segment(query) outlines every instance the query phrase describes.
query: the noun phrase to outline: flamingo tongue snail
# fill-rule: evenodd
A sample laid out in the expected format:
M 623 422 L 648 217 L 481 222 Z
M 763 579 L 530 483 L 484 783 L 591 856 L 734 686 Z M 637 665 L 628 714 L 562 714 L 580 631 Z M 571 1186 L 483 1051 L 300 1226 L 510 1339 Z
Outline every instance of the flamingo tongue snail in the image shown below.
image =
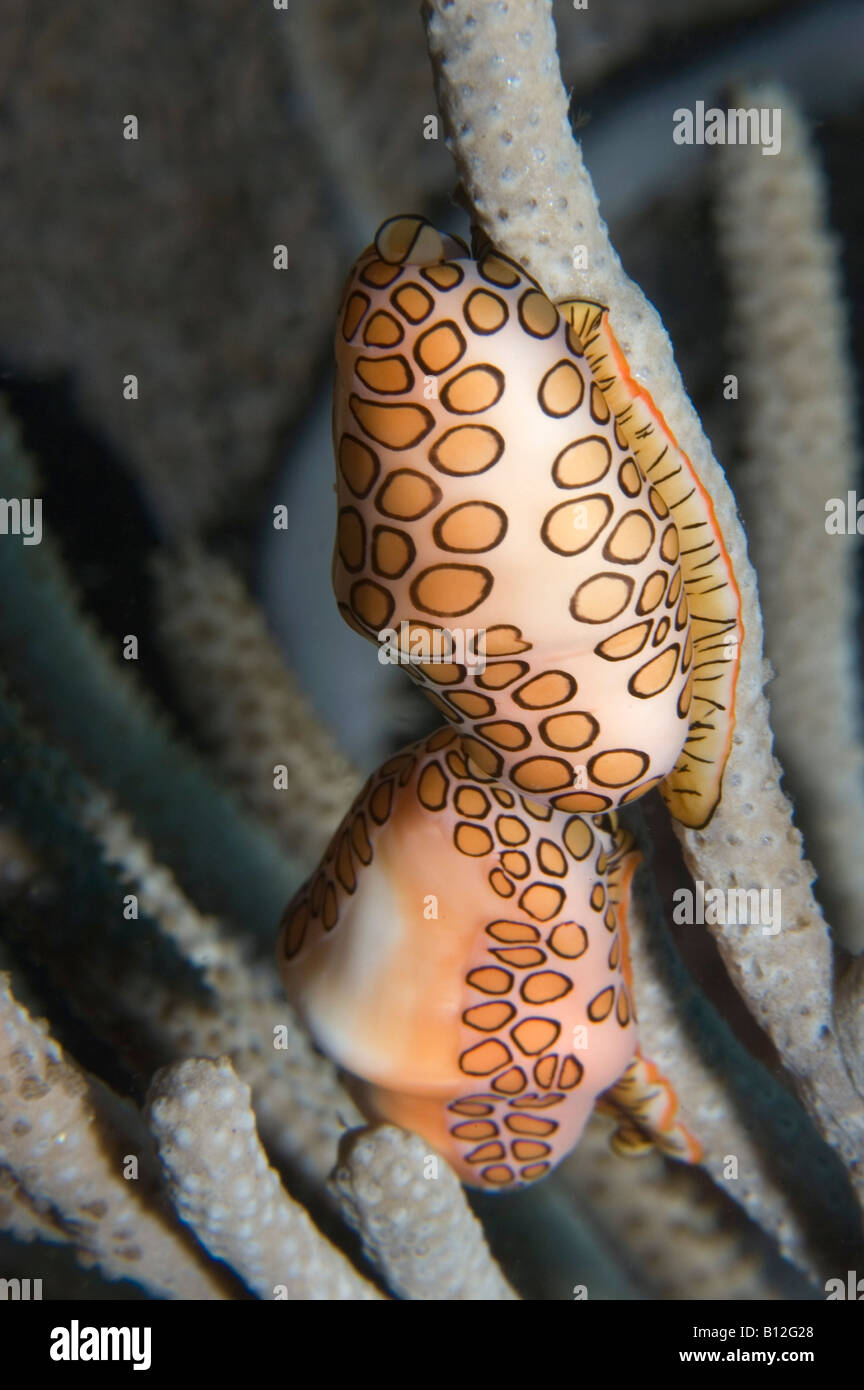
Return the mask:
M 658 786 L 675 818 L 697 828 L 713 814 L 731 741 L 741 625 L 739 595 L 710 501 L 648 395 L 633 381 L 602 306 L 582 300 L 552 304 L 525 270 L 479 238 L 474 251 L 415 216 L 387 221 L 353 267 L 339 309 L 333 418 L 340 509 L 332 575 L 341 613 L 358 632 L 378 643 L 384 629 L 448 724 L 382 765 L 356 797 L 316 871 L 285 910 L 278 948 L 283 981 L 319 1045 L 345 1070 L 366 1113 L 415 1130 L 448 1159 L 466 1184 L 510 1191 L 543 1176 L 573 1147 L 597 1101 L 620 1117 L 614 1147 L 633 1153 L 655 1144 L 680 1158 L 697 1158 L 698 1145 L 679 1120 L 673 1087 L 638 1050 L 627 951 L 628 888 L 639 857 L 615 810 Z

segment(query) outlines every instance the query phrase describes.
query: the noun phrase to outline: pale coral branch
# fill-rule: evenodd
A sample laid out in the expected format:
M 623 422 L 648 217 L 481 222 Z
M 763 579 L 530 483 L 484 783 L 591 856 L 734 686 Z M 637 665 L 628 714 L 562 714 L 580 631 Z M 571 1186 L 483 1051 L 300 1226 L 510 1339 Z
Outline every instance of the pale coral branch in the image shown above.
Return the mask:
M 801 838 L 792 825 L 790 804 L 780 789 L 763 686 L 762 629 L 756 582 L 733 498 L 681 381 L 668 337 L 655 310 L 623 270 L 602 221 L 591 181 L 569 127 L 567 99 L 560 79 L 550 0 L 431 0 L 424 8 L 430 50 L 456 165 L 479 222 L 500 248 L 530 269 L 552 299 L 583 296 L 604 303 L 634 378 L 650 392 L 711 497 L 741 593 L 745 635 L 737 694 L 736 731 L 718 811 L 704 832 L 677 828 L 692 875 L 711 886 L 783 890 L 783 933 L 767 937 L 758 926 L 717 928 L 718 944 L 731 976 L 753 1013 L 774 1041 L 822 1133 L 838 1151 L 863 1197 L 861 1157 L 864 1146 L 864 1107 L 851 1082 L 833 1031 L 831 949 L 827 928 L 810 889 L 812 871 L 802 856 Z M 685 1109 L 695 1127 L 710 1119 L 698 1089 L 693 1091 L 685 1079 L 681 1086 Z M 674 1056 L 656 1058 L 676 1080 Z
M 719 243 L 732 291 L 733 365 L 738 378 L 745 466 L 741 474 L 751 546 L 759 570 L 767 649 L 777 674 L 771 685 L 772 721 L 793 794 L 800 802 L 799 815 L 839 939 L 852 951 L 864 951 L 864 750 L 862 746 L 860 652 L 856 637 L 856 533 L 826 534 L 826 502 L 839 498 L 845 515 L 847 495 L 859 481 L 853 382 L 846 351 L 846 328 L 835 239 L 828 230 L 824 183 L 800 113 L 790 92 L 772 84 L 734 92 L 735 106 L 782 111 L 782 143 L 778 154 L 765 158 L 759 145 L 725 145 L 717 151 Z
M 108 1124 L 106 1110 L 123 1111 L 126 1144 L 137 1117 L 67 1058 L 43 1025 L 34 1021 L 12 996 L 8 974 L 0 975 L 0 1163 L 9 1169 L 38 1212 L 51 1213 L 76 1249 L 80 1264 L 97 1265 L 109 1279 L 132 1279 L 158 1296 L 186 1299 L 219 1299 L 227 1297 L 225 1281 L 174 1225 L 171 1215 L 161 1211 L 147 1176 L 124 1178 L 124 1161 L 128 1156 L 147 1166 L 141 1143 L 125 1152 L 120 1133 Z
M 71 1244 L 70 1234 L 62 1228 L 46 1200 L 35 1202 L 10 1168 L 2 1166 L 0 1170 L 0 1229 L 22 1242 L 38 1240 L 65 1245 Z
M 315 715 L 286 666 L 260 612 L 229 565 L 192 544 L 176 554 L 162 553 L 155 566 L 159 634 L 180 692 L 226 780 L 254 811 L 278 831 L 284 844 L 305 863 L 317 860 L 363 781 Z M 285 768 L 281 785 L 275 785 L 277 767 Z
M 211 1254 L 229 1264 L 260 1299 L 359 1301 L 379 1300 L 382 1296 L 316 1228 L 303 1208 L 287 1196 L 258 1139 L 249 1088 L 238 1079 L 227 1057 L 216 1062 L 198 1059 L 173 1064 L 158 1072 L 151 1085 L 148 1102 L 151 1123 L 176 1209 Z
M 402 1297 L 422 1301 L 507 1301 L 518 1297 L 491 1256 L 481 1227 L 471 1212 L 458 1179 L 439 1156 L 429 1154 L 428 1145 L 417 1136 L 389 1125 L 346 1136 L 343 1159 L 332 1180 L 345 1218 L 360 1234 L 367 1254 L 384 1273 L 391 1288 Z

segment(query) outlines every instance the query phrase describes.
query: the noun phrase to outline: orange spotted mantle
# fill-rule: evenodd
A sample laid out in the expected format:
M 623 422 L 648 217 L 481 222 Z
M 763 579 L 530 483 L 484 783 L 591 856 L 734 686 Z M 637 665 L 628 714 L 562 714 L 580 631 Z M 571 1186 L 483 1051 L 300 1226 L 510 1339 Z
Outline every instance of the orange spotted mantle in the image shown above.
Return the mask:
M 618 1115 L 615 1148 L 630 1154 L 655 1144 L 680 1157 L 695 1158 L 699 1146 L 677 1118 L 674 1090 L 638 1049 L 625 933 L 629 887 L 638 856 L 616 810 L 657 786 L 674 816 L 690 827 L 705 826 L 718 803 L 732 732 L 741 625 L 739 595 L 710 501 L 651 399 L 632 379 L 603 307 L 587 301 L 550 302 L 527 273 L 484 240 L 469 249 L 417 217 L 387 221 L 353 267 L 339 311 L 334 426 L 339 512 L 332 576 L 340 610 L 355 629 L 377 643 L 382 629 L 395 629 L 415 657 L 407 668 L 449 724 L 383 765 L 358 795 L 315 873 L 286 908 L 278 951 L 283 980 L 319 1045 L 343 1068 L 365 1112 L 414 1130 L 448 1158 L 465 1183 L 502 1191 L 539 1179 L 574 1146 L 595 1103 Z M 416 660 L 417 643 L 442 631 L 471 636 L 451 661 Z

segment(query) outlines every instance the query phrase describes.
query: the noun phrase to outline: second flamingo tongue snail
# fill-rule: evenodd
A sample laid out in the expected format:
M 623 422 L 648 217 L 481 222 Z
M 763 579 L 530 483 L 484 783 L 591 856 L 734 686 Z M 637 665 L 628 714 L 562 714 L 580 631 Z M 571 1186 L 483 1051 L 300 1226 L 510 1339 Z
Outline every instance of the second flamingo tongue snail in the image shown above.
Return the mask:
M 677 1118 L 673 1087 L 638 1050 L 628 968 L 626 920 L 630 881 L 638 856 L 615 811 L 657 786 L 675 818 L 694 828 L 707 824 L 717 804 L 731 739 L 741 626 L 739 595 L 709 499 L 648 395 L 631 378 L 602 306 L 583 300 L 553 304 L 526 271 L 478 236 L 474 252 L 417 216 L 387 221 L 353 268 L 340 308 L 334 428 L 340 510 L 332 578 L 343 617 L 372 642 L 387 628 L 412 660 L 408 668 L 449 724 L 384 764 L 355 799 L 316 872 L 287 907 L 278 948 L 283 980 L 319 1044 L 351 1077 L 366 1113 L 416 1130 L 450 1161 L 465 1183 L 509 1190 L 542 1177 L 574 1146 L 597 1099 L 620 1114 L 615 1147 L 633 1153 L 653 1143 L 680 1157 L 695 1158 L 699 1146 Z M 444 659 L 432 659 L 445 629 L 454 640 Z

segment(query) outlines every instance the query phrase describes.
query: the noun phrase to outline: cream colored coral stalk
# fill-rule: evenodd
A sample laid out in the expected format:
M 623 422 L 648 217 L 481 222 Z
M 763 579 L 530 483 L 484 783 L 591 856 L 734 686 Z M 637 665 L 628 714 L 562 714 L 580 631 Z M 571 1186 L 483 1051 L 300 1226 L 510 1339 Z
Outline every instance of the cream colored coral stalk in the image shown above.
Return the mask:
M 768 652 L 777 673 L 770 687 L 772 719 L 793 793 L 801 802 L 800 818 L 840 940 L 852 951 L 864 951 L 864 749 L 861 742 L 860 646 L 856 639 L 856 534 L 826 534 L 826 502 L 838 498 L 845 516 L 848 492 L 856 488 L 860 459 L 856 446 L 854 389 L 846 352 L 846 328 L 835 241 L 828 229 L 824 183 L 798 106 L 789 92 L 772 84 L 734 91 L 735 106 L 782 110 L 782 145 L 778 154 L 766 159 L 757 145 L 722 146 L 717 149 L 719 243 L 731 287 L 735 370 L 738 377 L 744 465 L 741 475 L 742 500 L 747 499 L 748 532 L 759 574 Z
M 22 1242 L 42 1240 L 52 1243 L 70 1245 L 70 1234 L 63 1229 L 46 1199 L 34 1200 L 23 1185 L 17 1180 L 11 1168 L 0 1166 L 0 1229 Z
M 782 890 L 783 931 L 771 937 L 758 926 L 716 928 L 723 961 L 754 1015 L 770 1035 L 823 1134 L 835 1146 L 864 1199 L 864 1107 L 852 1084 L 833 1031 L 831 943 L 810 887 L 812 871 L 803 858 L 800 836 L 792 825 L 790 804 L 780 789 L 763 686 L 762 627 L 756 584 L 733 498 L 675 366 L 671 345 L 655 310 L 624 273 L 601 218 L 591 181 L 569 127 L 567 101 L 558 70 L 551 0 L 432 0 L 425 6 L 428 40 L 457 169 L 479 222 L 502 250 L 522 262 L 538 279 L 551 299 L 584 296 L 609 305 L 611 323 L 636 379 L 648 389 L 712 498 L 741 593 L 745 633 L 737 697 L 736 730 L 720 807 L 704 832 L 677 828 L 691 873 L 711 887 Z M 655 1059 L 679 1084 L 685 1110 L 696 1130 L 711 1123 L 711 1106 L 696 1087 L 676 1076 L 677 1057 L 660 1050 Z M 641 1009 L 642 1023 L 651 1030 L 649 1001 Z
M 0 1161 L 40 1214 L 51 1214 L 77 1250 L 80 1264 L 97 1265 L 109 1279 L 132 1279 L 158 1296 L 191 1299 L 220 1299 L 227 1296 L 225 1280 L 175 1226 L 173 1219 L 154 1197 L 152 1178 L 137 1172 L 137 1162 L 146 1169 L 146 1154 L 142 1153 L 143 1132 L 130 1149 L 128 1132 L 136 1130 L 136 1115 L 71 1062 L 43 1026 L 33 1020 L 12 996 L 9 976 L 0 974 Z M 109 1120 L 111 1110 L 120 1115 L 127 1138 Z M 11 1223 L 21 1235 L 21 1218 Z M 31 1234 L 44 1234 L 31 1222 Z
M 361 1235 L 367 1254 L 386 1274 L 390 1286 L 404 1297 L 429 1301 L 507 1301 L 517 1297 L 490 1254 L 481 1228 L 470 1210 L 459 1181 L 443 1160 L 428 1153 L 428 1146 L 421 1138 L 391 1126 L 380 1126 L 347 1139 L 346 1153 L 332 1180 L 346 1218 Z
M 316 1228 L 303 1208 L 290 1199 L 269 1163 L 257 1135 L 249 1088 L 238 1079 L 227 1057 L 216 1062 L 199 1059 L 173 1064 L 156 1074 L 149 1093 L 149 1113 L 166 1176 L 177 1210 L 212 1255 L 227 1262 L 259 1298 L 369 1301 L 382 1296 Z

